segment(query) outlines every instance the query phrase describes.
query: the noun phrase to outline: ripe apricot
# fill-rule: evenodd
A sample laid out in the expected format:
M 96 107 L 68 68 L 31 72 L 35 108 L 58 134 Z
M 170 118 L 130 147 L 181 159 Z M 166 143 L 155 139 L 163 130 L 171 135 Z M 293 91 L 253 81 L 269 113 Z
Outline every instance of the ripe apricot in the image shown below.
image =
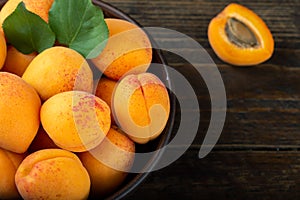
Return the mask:
M 83 164 L 86 168 L 90 176 L 91 180 L 91 194 L 96 197 L 103 197 L 107 195 L 116 190 L 119 185 L 123 182 L 127 175 L 127 171 L 130 170 L 134 160 L 135 145 L 133 141 L 132 141 L 118 129 L 116 127 L 112 127 L 108 133 L 106 139 L 99 145 L 95 148 L 90 151 L 86 152 L 80 153 L 78 155 Z
M 121 129 L 134 141 L 142 144 L 154 139 L 160 135 L 164 128 L 168 119 L 170 110 L 170 105 L 168 92 L 165 86 L 158 77 L 150 73 L 143 73 L 136 75 L 128 75 L 121 79 L 116 88 L 113 97 L 113 104 L 112 108 L 115 120 Z
M 15 177 L 15 182 L 18 190 L 24 199 L 87 199 L 90 188 L 90 181 L 88 173 L 77 156 L 75 154 L 65 150 L 59 149 L 44 149 L 31 154 L 24 159 L 17 170 Z
M 44 21 L 48 22 L 48 14 L 54 0 L 23 0 L 24 3 L 26 8 L 27 9 L 32 12 L 40 16 Z M 0 31 L 4 36 L 3 28 L 2 30 L 2 25 L 5 20 L 17 7 L 20 2 L 22 2 L 22 0 L 8 0 L 4 5 L 1 10 L 0 13 L 0 27 L 1 27 Z
M 67 91 L 77 90 L 89 92 L 93 92 L 93 74 L 87 62 L 83 56 L 74 50 L 66 47 L 56 46 L 45 50 L 34 58 L 25 71 L 22 77 L 24 80 L 34 87 L 39 94 L 42 100 L 46 100 L 52 96 L 59 93 Z
M 40 1 L 34 0 L 23 0 L 27 9 L 32 12 L 40 16 L 44 21 L 48 22 L 48 14 L 51 7 L 54 1 L 55 0 L 38 0 Z
M 40 124 L 39 111 L 40 113 L 41 102 L 39 97 L 33 87 L 32 87 L 19 77 L 16 75 L 6 72 L 0 72 L 0 108 L 1 112 L 0 119 L 0 147 L 18 153 L 24 153 L 28 148 L 35 136 L 38 130 Z
M 0 195 L 1 199 L 17 199 L 21 198 L 16 187 L 15 182 L 15 174 L 20 164 L 25 157 L 25 154 L 19 154 L 8 151 L 0 148 Z
M 103 77 L 98 81 L 95 93 L 96 97 L 97 96 L 103 100 L 109 105 L 110 109 L 112 109 L 112 96 L 115 88 L 117 84 L 117 82 L 108 78 L 104 77 Z M 113 115 L 111 113 L 112 122 L 114 123 Z
M 221 60 L 230 64 L 240 66 L 247 66 L 259 64 L 267 60 L 272 56 L 274 49 L 274 41 L 271 33 L 264 21 L 255 13 L 249 9 L 241 5 L 235 3 L 231 3 L 221 12 L 215 17 L 211 21 L 208 28 L 208 39 L 214 51 Z
M 7 49 L 7 54 L 5 62 L 2 70 L 8 72 L 13 73 L 21 77 L 30 63 L 35 57 L 37 54 L 36 52 L 29 54 L 24 54 L 19 51 L 14 47 L 11 45 L 9 45 Z
M 136 25 L 127 21 L 119 19 L 106 18 L 105 21 L 108 27 L 110 34 L 106 46 L 100 55 L 92 60 L 95 65 L 108 77 L 112 79 L 117 80 L 121 78 L 124 74 L 130 71 L 132 73 L 140 73 L 145 72 L 148 68 L 151 62 L 152 58 L 152 48 L 151 43 L 148 37 L 144 31 Z
M 81 152 L 89 150 L 95 147 L 103 140 L 110 128 L 111 124 L 110 109 L 104 101 L 97 97 L 89 93 L 78 91 L 70 91 L 57 94 L 50 98 L 43 104 L 40 112 L 41 118 L 41 122 L 43 127 L 55 144 L 61 148 L 71 151 L 77 152 Z
M 3 34 L 0 34 L 0 70 L 1 70 L 4 64 L 5 60 L 7 56 L 7 48 L 6 41 Z
M 54 0 L 38 0 L 40 1 L 32 0 L 23 0 L 24 3 L 26 8 L 27 9 L 32 12 L 40 16 L 44 21 L 48 22 L 48 14 Z M 4 5 L 1 10 L 0 15 L 0 21 L 2 27 L 2 24 L 5 20 L 17 7 L 20 2 L 22 2 L 22 0 L 8 0 Z

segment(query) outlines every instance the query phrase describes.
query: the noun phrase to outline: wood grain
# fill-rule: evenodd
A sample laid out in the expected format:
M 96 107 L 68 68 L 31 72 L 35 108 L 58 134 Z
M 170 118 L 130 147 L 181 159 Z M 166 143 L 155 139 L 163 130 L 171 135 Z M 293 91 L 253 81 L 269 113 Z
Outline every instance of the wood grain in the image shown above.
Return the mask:
M 241 199 L 298 199 L 300 194 L 300 160 L 299 153 L 292 151 L 285 152 L 275 151 L 231 151 L 225 150 L 215 151 L 211 153 L 205 158 L 201 160 L 197 159 L 198 150 L 190 150 L 180 159 L 172 165 L 165 169 L 152 173 L 144 183 L 133 193 L 129 195 L 126 199 L 153 199 L 154 197 L 160 199 Z
M 300 2 L 296 0 L 248 0 L 234 1 L 244 5 L 256 12 L 266 23 L 274 36 L 275 44 L 275 51 L 271 59 L 264 63 L 253 67 L 243 68 L 234 67 L 223 62 L 215 55 L 209 44 L 207 37 L 207 28 L 211 19 L 227 5 L 232 1 L 225 0 L 212 1 L 208 0 L 180 0 L 176 1 L 162 0 L 154 0 L 150 1 L 142 0 L 109 0 L 108 2 L 126 12 L 142 25 L 147 27 L 151 26 L 169 28 L 185 34 L 197 41 L 209 54 L 217 66 L 222 76 L 226 90 L 227 100 L 227 115 L 225 125 L 221 136 L 213 151 L 206 158 L 199 160 L 197 155 L 210 122 L 210 99 L 206 85 L 190 64 L 183 59 L 169 52 L 164 52 L 167 62 L 186 77 L 193 87 L 199 101 L 201 119 L 197 136 L 188 151 L 178 160 L 169 167 L 153 173 L 149 177 L 136 191 L 130 194 L 126 199 L 153 199 L 154 195 L 159 199 L 299 199 L 300 161 L 300 67 Z M 196 56 L 194 49 L 185 47 L 183 42 L 162 33 L 156 38 L 161 42 L 174 45 L 176 51 L 184 51 Z M 182 91 L 178 98 L 188 101 L 195 97 Z M 193 108 L 186 108 L 181 112 L 187 112 L 191 115 L 197 114 L 198 110 Z M 180 119 L 180 114 L 176 114 L 177 125 L 191 119 Z M 173 131 L 176 133 L 176 125 Z

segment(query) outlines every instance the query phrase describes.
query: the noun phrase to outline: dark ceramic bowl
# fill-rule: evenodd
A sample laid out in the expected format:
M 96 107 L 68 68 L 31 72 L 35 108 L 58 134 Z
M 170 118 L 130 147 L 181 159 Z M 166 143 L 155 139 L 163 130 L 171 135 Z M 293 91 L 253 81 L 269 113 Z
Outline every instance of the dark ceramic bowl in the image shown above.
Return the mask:
M 156 150 L 161 148 L 168 143 L 170 138 L 174 121 L 175 115 L 175 97 L 173 93 L 169 92 L 171 106 L 169 119 L 167 124 L 162 134 L 158 138 L 151 142 L 143 145 L 136 145 L 137 152 L 148 152 Z M 138 187 L 150 173 L 141 173 L 139 174 L 129 174 L 127 178 L 124 182 L 119 189 L 106 198 L 111 199 L 120 199 L 124 197 Z M 105 17 L 123 19 L 136 24 L 141 27 L 141 25 L 128 15 L 115 7 L 107 3 L 101 1 L 93 0 L 94 4 L 102 8 L 104 13 Z M 166 84 L 167 88 L 172 89 L 171 82 L 167 80 L 168 72 L 167 68 L 163 67 L 160 70 L 155 69 L 155 74 Z M 162 64 L 166 66 L 167 64 L 160 50 L 153 49 L 153 58 L 152 63 L 157 63 Z M 154 167 L 164 152 L 161 151 L 155 155 L 150 159 L 145 168 L 150 169 Z M 150 36 L 150 40 L 154 43 L 154 42 Z M 151 65 L 150 70 L 151 72 Z
M 168 122 L 162 134 L 156 139 L 146 144 L 142 145 L 136 145 L 136 152 L 150 152 L 161 148 L 168 143 L 171 134 L 175 116 L 175 97 L 173 93 L 169 92 L 170 98 L 170 102 L 171 106 L 170 115 Z M 126 196 L 140 185 L 149 174 L 150 173 L 129 173 L 126 179 L 120 187 L 113 193 L 106 197 L 108 199 L 120 199 Z M 114 7 L 107 3 L 97 0 L 93 0 L 94 4 L 102 9 L 106 18 L 117 18 L 126 20 L 140 26 L 134 19 L 120 10 Z M 170 92 L 171 86 L 171 81 L 167 80 L 168 74 L 167 67 L 162 67 L 159 69 L 155 69 L 155 73 L 166 85 Z M 159 50 L 153 48 L 153 58 L 152 63 L 157 63 L 162 64 L 166 66 L 166 61 Z M 156 165 L 163 153 L 161 150 L 148 161 L 145 167 L 149 171 Z M 0 8 L 4 5 L 7 0 L 0 0 Z M 92 199 L 99 198 L 95 197 L 89 197 Z M 149 39 L 153 42 L 152 38 Z M 151 65 L 150 70 L 151 72 Z

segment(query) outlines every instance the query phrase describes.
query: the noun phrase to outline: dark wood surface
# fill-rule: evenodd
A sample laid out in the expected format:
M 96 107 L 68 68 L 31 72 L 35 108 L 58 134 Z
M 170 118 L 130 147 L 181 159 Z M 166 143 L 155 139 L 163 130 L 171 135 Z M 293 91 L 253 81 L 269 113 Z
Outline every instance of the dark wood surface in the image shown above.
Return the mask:
M 225 0 L 212 1 L 208 0 L 154 0 L 150 1 L 142 0 L 108 0 L 107 2 L 127 13 L 142 25 L 147 27 L 151 26 L 169 28 L 186 34 L 200 43 L 207 51 L 217 65 L 222 76 L 226 90 L 227 100 L 227 115 L 225 125 L 219 141 L 211 153 L 203 159 L 198 159 L 198 152 L 209 123 L 210 112 L 207 92 L 198 75 L 194 74 L 189 64 L 175 56 L 167 53 L 165 55 L 169 65 L 181 71 L 191 82 L 199 99 L 201 110 L 201 120 L 197 137 L 186 153 L 178 160 L 168 167 L 152 173 L 147 178 L 136 190 L 128 195 L 126 199 L 281 199 L 299 199 L 300 195 L 300 66 L 300 0 L 254 0 L 234 1 L 244 5 L 253 10 L 262 17 L 271 30 L 275 40 L 275 51 L 271 59 L 264 63 L 253 67 L 243 68 L 234 67 L 223 62 L 216 57 L 209 44 L 207 37 L 207 28 L 210 20 L 230 2 Z M 168 41 L 167 35 L 160 39 Z M 198 110 L 187 110 L 192 113 Z M 176 119 L 176 123 L 180 123 L 180 119 Z M 190 98 L 187 94 L 186 99 Z

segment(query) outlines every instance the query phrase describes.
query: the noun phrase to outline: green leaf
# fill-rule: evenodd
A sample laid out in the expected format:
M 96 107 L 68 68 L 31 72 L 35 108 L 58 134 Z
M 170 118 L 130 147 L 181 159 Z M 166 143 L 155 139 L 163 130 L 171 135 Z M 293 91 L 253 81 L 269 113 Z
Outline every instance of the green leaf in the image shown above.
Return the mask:
M 49 12 L 49 23 L 53 31 L 55 32 L 58 42 L 71 48 L 82 54 L 87 59 L 93 58 L 99 55 L 103 49 L 105 45 L 108 38 L 108 28 L 104 20 L 104 16 L 102 10 L 98 7 L 92 4 L 91 0 L 55 0 Z
M 6 18 L 3 24 L 3 28 L 7 41 L 13 45 L 17 49 L 21 52 L 25 54 L 29 54 L 36 51 L 41 52 L 46 49 L 53 46 L 55 42 L 55 35 L 52 31 L 47 23 L 41 18 L 37 15 L 27 10 L 23 2 L 21 2 L 17 7 L 13 13 Z

